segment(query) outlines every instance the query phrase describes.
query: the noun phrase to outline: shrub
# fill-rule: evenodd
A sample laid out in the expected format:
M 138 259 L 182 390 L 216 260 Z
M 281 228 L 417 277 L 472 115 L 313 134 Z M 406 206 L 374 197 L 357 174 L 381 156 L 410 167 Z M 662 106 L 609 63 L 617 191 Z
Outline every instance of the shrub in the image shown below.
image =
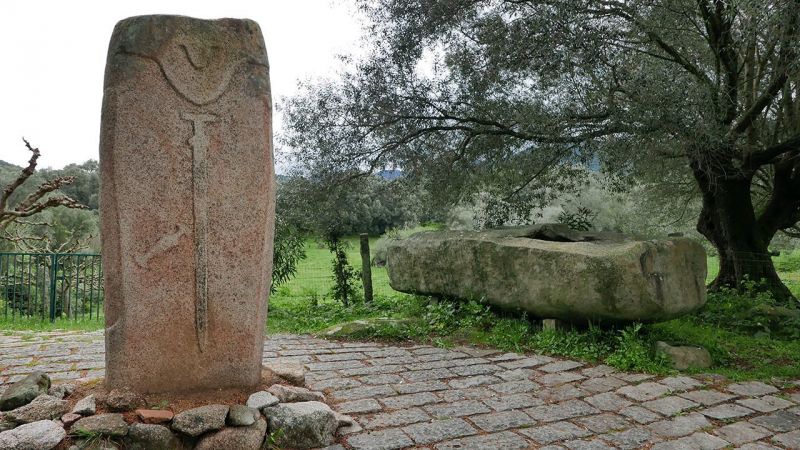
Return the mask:
M 336 237 L 328 237 L 325 242 L 333 255 L 332 265 L 334 286 L 331 290 L 331 294 L 334 299 L 340 301 L 345 307 L 349 306 L 350 302 L 355 300 L 358 289 L 358 284 L 360 276 L 360 272 L 355 269 L 349 264 L 346 253 L 348 243 Z

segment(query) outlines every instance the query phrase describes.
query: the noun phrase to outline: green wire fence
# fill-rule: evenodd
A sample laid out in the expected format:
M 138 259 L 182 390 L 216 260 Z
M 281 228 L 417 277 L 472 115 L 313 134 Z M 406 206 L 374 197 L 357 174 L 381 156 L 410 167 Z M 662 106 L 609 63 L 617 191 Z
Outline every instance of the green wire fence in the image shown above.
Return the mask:
M 51 253 L 0 253 L 0 314 L 7 318 L 39 317 L 53 321 L 57 318 L 98 319 L 102 317 L 104 292 L 103 291 L 101 258 L 99 254 Z

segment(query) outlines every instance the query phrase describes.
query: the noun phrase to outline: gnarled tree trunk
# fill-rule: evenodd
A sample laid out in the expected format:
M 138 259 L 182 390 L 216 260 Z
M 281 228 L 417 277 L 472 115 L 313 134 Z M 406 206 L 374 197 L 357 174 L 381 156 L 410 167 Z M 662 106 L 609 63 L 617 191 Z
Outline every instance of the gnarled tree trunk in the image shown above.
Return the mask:
M 697 226 L 697 230 L 715 246 L 719 256 L 719 273 L 709 287 L 714 290 L 723 287 L 740 288 L 746 280 L 761 282 L 764 288 L 772 292 L 776 299 L 785 300 L 794 297 L 780 279 L 776 271 L 768 249 L 769 244 L 778 229 L 766 229 L 757 219 L 751 195 L 752 176 L 710 175 L 707 170 L 701 170 L 693 163 L 693 171 L 702 193 L 703 203 Z

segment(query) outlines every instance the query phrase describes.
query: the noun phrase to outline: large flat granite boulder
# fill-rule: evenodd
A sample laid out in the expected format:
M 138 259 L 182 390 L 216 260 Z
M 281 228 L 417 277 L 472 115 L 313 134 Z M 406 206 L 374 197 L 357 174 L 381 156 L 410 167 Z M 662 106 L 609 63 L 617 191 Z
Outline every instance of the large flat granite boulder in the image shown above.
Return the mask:
M 560 319 L 575 322 L 597 321 L 614 322 L 667 320 L 695 310 L 705 303 L 706 254 L 699 242 L 686 238 L 645 241 L 634 240 L 621 234 L 577 232 L 560 225 L 546 225 L 476 232 L 439 231 L 418 233 L 406 239 L 395 241 L 388 246 L 387 261 L 390 284 L 397 291 L 479 300 L 498 307 L 526 312 L 536 317 Z

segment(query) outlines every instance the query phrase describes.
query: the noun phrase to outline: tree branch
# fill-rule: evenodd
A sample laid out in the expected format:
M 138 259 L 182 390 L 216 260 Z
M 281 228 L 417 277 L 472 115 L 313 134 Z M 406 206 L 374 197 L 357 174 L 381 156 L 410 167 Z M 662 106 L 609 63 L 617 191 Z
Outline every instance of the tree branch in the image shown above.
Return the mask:
M 39 158 L 41 154 L 39 148 L 33 148 L 27 140 L 23 136 L 23 140 L 28 150 L 32 152 L 32 155 L 28 163 L 28 166 L 23 169 L 15 180 L 13 181 L 3 189 L 2 197 L 0 197 L 0 212 L 5 210 L 9 198 L 26 180 L 32 176 L 35 171 Z
M 752 170 L 757 169 L 763 165 L 771 163 L 776 158 L 785 153 L 795 151 L 800 151 L 800 133 L 782 142 L 767 148 L 761 151 L 745 154 L 744 161 L 744 165 Z

